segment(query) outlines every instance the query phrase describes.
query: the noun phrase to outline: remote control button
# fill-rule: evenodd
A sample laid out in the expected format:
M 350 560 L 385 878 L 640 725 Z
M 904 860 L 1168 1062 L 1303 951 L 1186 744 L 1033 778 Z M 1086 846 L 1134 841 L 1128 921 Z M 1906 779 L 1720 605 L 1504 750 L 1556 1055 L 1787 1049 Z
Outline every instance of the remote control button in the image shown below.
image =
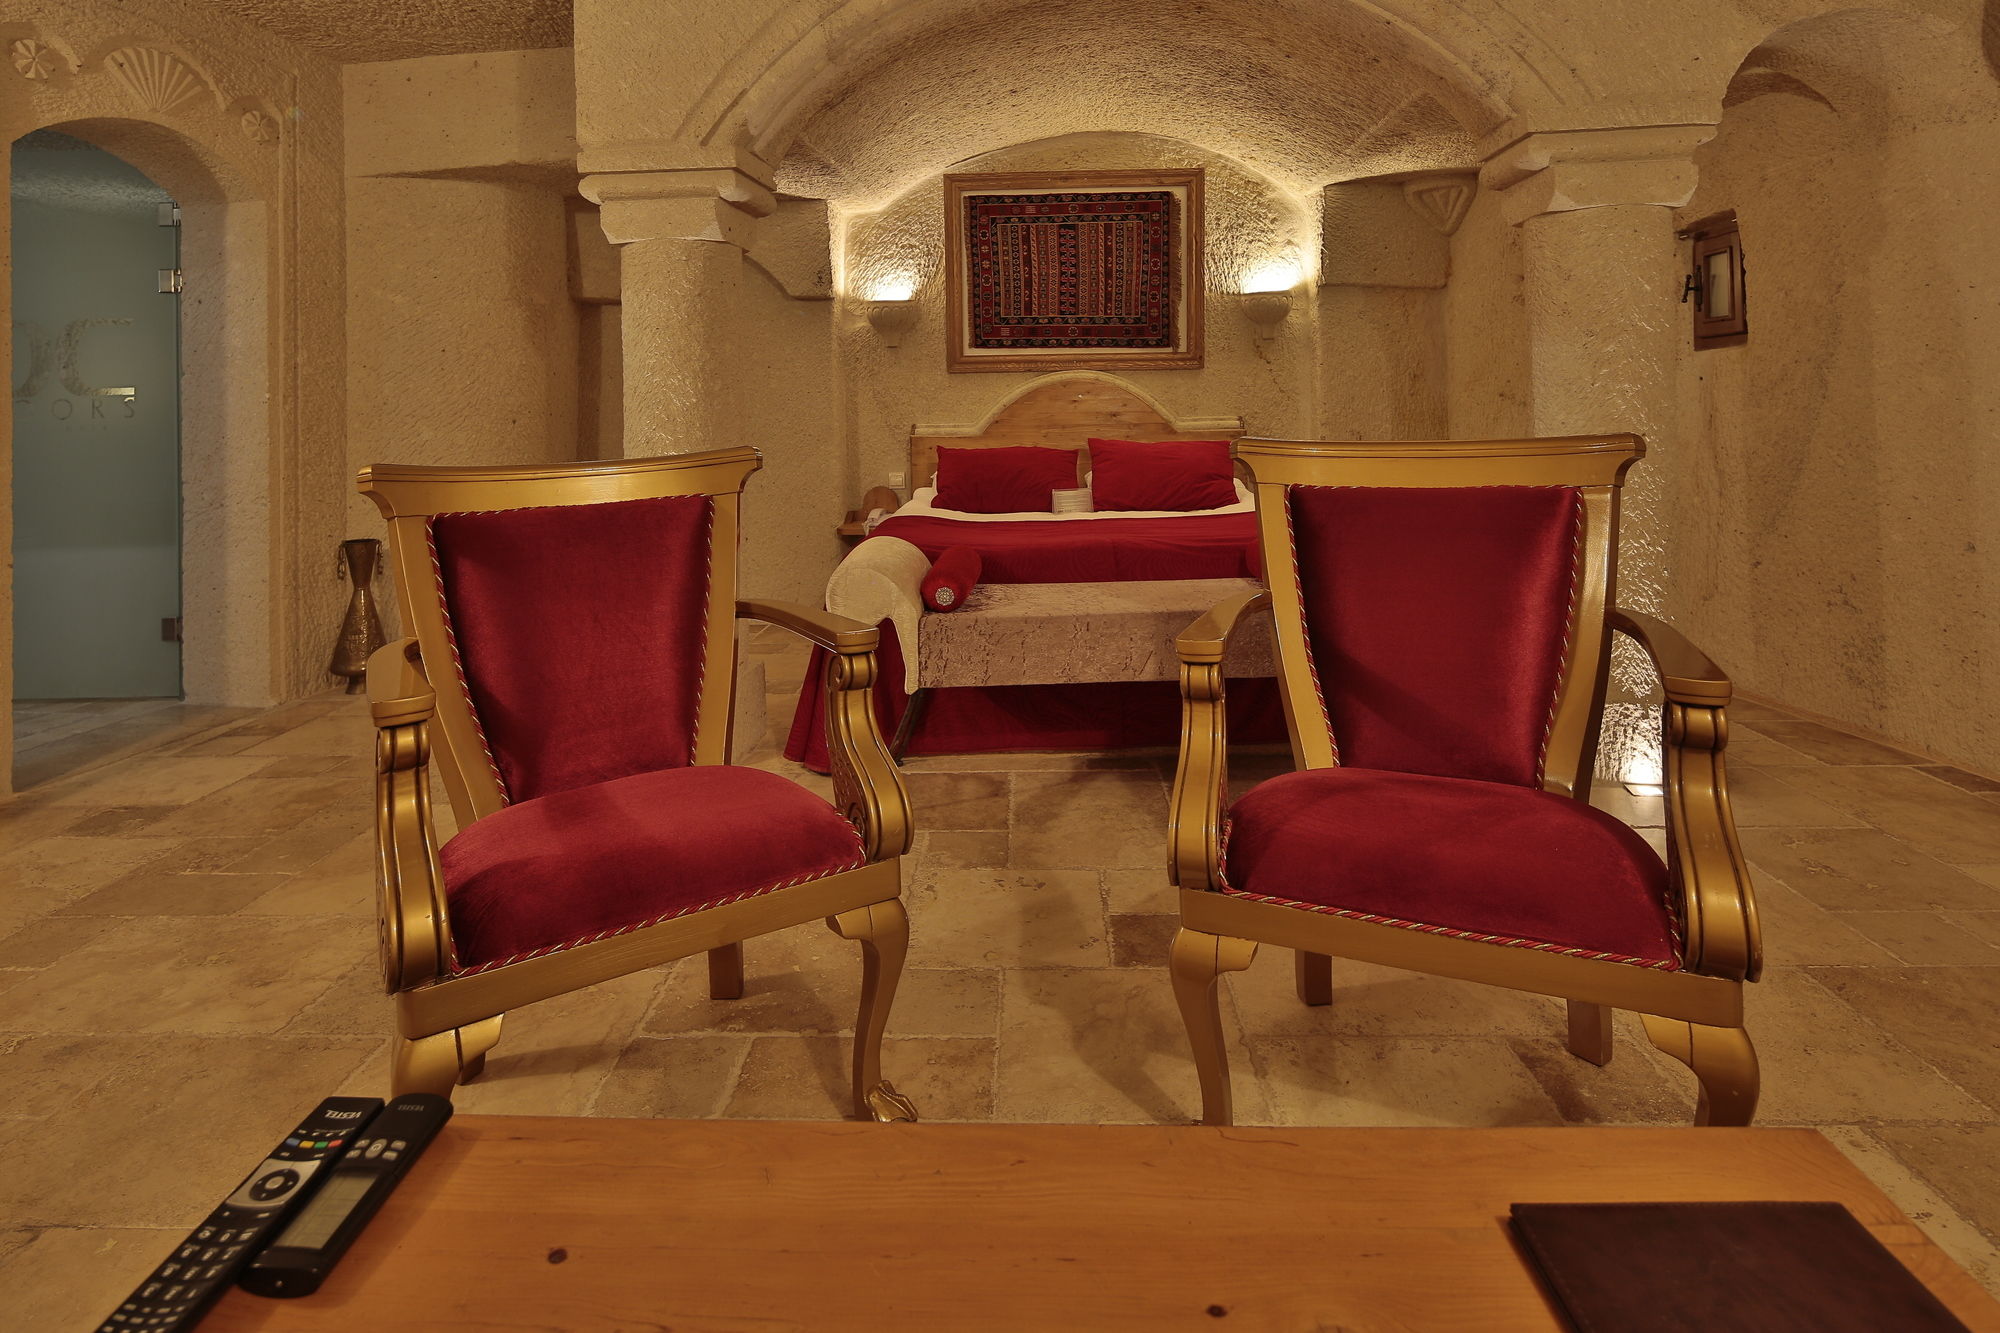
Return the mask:
M 160 1282 L 153 1282 L 148 1284 L 140 1290 L 139 1295 L 143 1298 L 149 1298 L 157 1294 L 163 1284 Z
M 184 1246 L 176 1253 L 175 1258 L 185 1260 L 193 1258 L 198 1252 L 198 1247 L 190 1244 Z
M 362 1154 L 365 1158 L 372 1159 L 380 1156 L 386 1146 L 383 1140 L 371 1140 Z
M 299 1173 L 287 1167 L 266 1174 L 251 1187 L 250 1196 L 254 1201 L 265 1202 L 277 1198 L 296 1186 L 300 1180 Z
M 214 1228 L 209 1226 L 205 1226 L 196 1231 L 196 1239 L 205 1241 L 211 1239 L 214 1234 Z
M 407 1141 L 398 1140 L 391 1142 L 390 1146 L 399 1152 L 407 1149 L 408 1145 Z

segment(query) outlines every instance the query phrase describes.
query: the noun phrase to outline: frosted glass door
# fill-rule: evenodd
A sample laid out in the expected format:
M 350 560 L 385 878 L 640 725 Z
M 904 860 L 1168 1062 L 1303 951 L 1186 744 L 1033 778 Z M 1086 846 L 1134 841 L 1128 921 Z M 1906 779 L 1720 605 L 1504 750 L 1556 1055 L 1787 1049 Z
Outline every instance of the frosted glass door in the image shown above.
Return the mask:
M 177 296 L 159 294 L 157 273 L 177 265 L 177 229 L 159 224 L 157 187 L 119 158 L 58 135 L 37 134 L 15 145 L 12 218 L 15 697 L 26 699 L 179 696 L 180 645 L 163 637 L 163 625 L 180 617 Z

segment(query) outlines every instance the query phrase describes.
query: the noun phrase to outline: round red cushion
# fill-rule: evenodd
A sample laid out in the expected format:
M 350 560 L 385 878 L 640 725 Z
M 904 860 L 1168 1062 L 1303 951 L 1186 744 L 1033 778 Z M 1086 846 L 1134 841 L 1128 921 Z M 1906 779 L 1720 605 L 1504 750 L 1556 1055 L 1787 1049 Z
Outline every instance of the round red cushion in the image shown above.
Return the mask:
M 926 611 L 948 612 L 959 609 L 978 582 L 982 571 L 982 562 L 978 549 L 968 546 L 954 546 L 942 552 L 934 562 L 921 584 L 921 595 Z

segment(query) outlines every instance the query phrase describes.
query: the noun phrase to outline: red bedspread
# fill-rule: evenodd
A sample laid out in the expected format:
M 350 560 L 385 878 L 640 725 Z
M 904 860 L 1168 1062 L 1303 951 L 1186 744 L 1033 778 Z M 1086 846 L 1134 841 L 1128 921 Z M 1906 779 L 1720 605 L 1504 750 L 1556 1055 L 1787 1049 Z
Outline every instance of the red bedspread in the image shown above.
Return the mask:
M 969 546 L 979 550 L 984 583 L 1101 582 L 1256 577 L 1256 515 L 1240 513 L 1172 518 L 1104 519 L 1060 522 L 983 522 L 920 517 L 888 518 L 870 535 L 893 536 L 911 542 L 933 560 L 952 546 Z

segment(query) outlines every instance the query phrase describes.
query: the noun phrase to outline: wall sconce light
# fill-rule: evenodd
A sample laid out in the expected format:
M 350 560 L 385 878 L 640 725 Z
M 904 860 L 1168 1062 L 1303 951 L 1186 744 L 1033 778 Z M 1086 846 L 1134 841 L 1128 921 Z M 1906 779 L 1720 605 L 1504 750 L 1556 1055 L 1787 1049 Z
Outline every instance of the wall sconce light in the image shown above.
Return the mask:
M 1244 315 L 1255 326 L 1257 342 L 1269 341 L 1291 312 L 1294 299 L 1293 291 L 1288 290 L 1246 292 L 1240 295 Z
M 916 303 L 911 298 L 872 300 L 866 306 L 867 319 L 887 349 L 899 347 L 902 337 L 914 324 L 917 313 Z

